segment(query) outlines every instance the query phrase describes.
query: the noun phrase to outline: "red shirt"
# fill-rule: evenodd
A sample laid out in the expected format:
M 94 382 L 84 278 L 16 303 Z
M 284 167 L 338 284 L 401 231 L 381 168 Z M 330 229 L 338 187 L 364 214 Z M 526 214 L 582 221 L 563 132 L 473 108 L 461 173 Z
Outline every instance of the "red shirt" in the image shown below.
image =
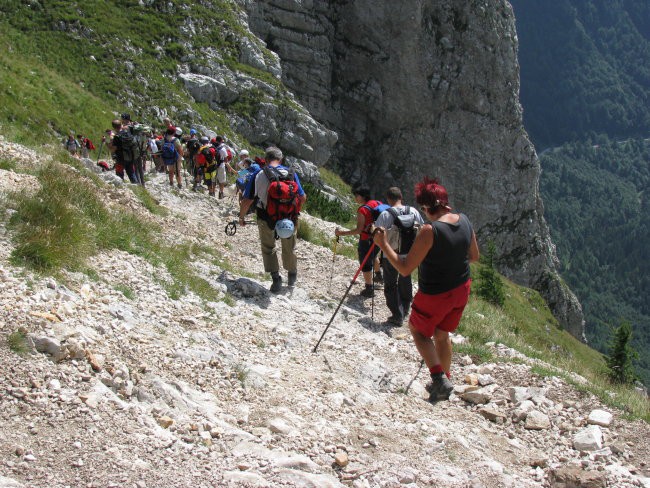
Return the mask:
M 367 240 L 371 238 L 371 234 L 365 231 L 369 229 L 369 228 L 373 222 L 372 213 L 371 209 L 377 207 L 381 202 L 374 200 L 369 200 L 363 205 L 359 207 L 358 212 L 364 216 L 364 230 L 360 235 L 360 240 Z

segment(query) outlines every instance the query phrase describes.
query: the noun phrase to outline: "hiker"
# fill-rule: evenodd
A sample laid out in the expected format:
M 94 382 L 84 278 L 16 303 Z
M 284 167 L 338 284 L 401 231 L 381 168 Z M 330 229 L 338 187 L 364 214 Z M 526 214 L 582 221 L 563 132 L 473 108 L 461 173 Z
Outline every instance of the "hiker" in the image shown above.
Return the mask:
M 245 166 L 245 162 L 249 157 L 249 151 L 245 149 L 242 149 L 239 154 L 239 161 L 236 165 L 241 169 L 246 169 Z
M 237 194 L 239 202 L 241 202 L 245 188 L 250 178 L 254 178 L 260 170 L 259 165 L 249 158 L 247 158 L 237 164 L 242 168 L 238 173 L 238 177 L 235 183 Z
M 81 158 L 89 158 L 89 151 L 96 149 L 90 139 L 86 137 L 82 134 L 78 134 L 77 136 L 81 152 Z
M 218 199 L 224 199 L 224 191 L 226 180 L 226 170 L 234 174 L 237 172 L 232 167 L 230 163 L 233 157 L 233 150 L 224 141 L 223 137 L 217 136 L 214 140 L 214 144 L 216 152 L 216 181 L 219 186 L 219 192 Z M 215 187 L 215 181 L 213 178 L 212 183 L 212 194 L 214 197 Z
M 194 180 L 195 174 L 195 163 L 196 155 L 201 145 L 198 135 L 196 130 L 192 128 L 189 134 L 189 138 L 185 141 L 185 145 L 186 149 L 185 154 L 186 167 L 190 174 Z
M 450 379 L 452 348 L 449 333 L 456 330 L 469 297 L 471 281 L 469 263 L 479 260 L 479 251 L 474 231 L 468 218 L 463 214 L 452 213 L 446 189 L 435 179 L 425 178 L 415 186 L 416 201 L 420 205 L 425 217 L 430 223 L 422 226 L 408 254 L 402 259 L 389 245 L 385 229 L 379 227 L 373 240 L 382 250 L 384 255 L 402 276 L 408 276 L 419 265 L 418 284 L 419 288 L 413 301 L 409 321 L 409 327 L 417 349 L 429 369 L 432 381 L 427 386 L 431 402 L 448 399 L 453 389 Z
M 296 237 L 296 230 L 300 208 L 306 200 L 306 196 L 299 179 L 298 175 L 294 170 L 282 165 L 283 155 L 280 149 L 274 146 L 266 148 L 265 155 L 267 165 L 264 170 L 259 171 L 256 176 L 248 181 L 240 204 L 239 219 L 239 225 L 245 225 L 245 218 L 249 209 L 257 198 L 256 208 L 258 229 L 265 272 L 270 273 L 272 278 L 271 293 L 277 293 L 281 290 L 282 279 L 279 273 L 279 265 L 275 244 L 276 236 L 281 238 L 281 247 L 283 268 L 288 271 L 288 286 L 293 287 L 297 279 L 297 257 L 295 253 Z M 281 201 L 280 197 L 286 197 L 291 194 L 290 201 Z
M 135 177 L 133 170 L 132 157 L 134 157 L 132 149 L 133 145 L 128 143 L 130 138 L 132 142 L 132 137 L 129 136 L 130 132 L 128 127 L 123 126 L 121 119 L 114 119 L 111 124 L 113 129 L 109 136 L 109 140 L 107 146 L 115 162 L 114 168 L 117 176 L 124 180 L 124 173 L 126 172 L 130 182 L 135 183 Z
M 216 169 L 214 165 L 214 160 L 216 156 L 216 150 L 210 143 L 210 139 L 206 136 L 202 136 L 199 141 L 200 145 L 195 158 L 194 177 L 192 191 L 196 191 L 201 184 L 202 179 L 205 177 L 207 185 L 209 189 L 211 183 L 212 173 L 206 174 L 207 168 Z
M 183 149 L 180 141 L 177 136 L 177 128 L 173 126 L 169 126 L 166 130 L 161 149 L 161 156 L 169 177 L 169 184 L 172 188 L 174 185 L 174 175 L 176 177 L 178 189 L 182 188 L 181 176 L 180 171 L 182 165 Z
M 65 149 L 69 152 L 71 156 L 79 158 L 78 152 L 81 146 L 79 142 L 75 138 L 74 134 L 71 132 L 68 136 L 68 138 L 63 141 L 63 145 Z
M 424 222 L 418 210 L 412 207 L 403 205 L 402 201 L 403 197 L 400 188 L 392 187 L 387 190 L 386 201 L 391 207 L 380 214 L 374 225 L 387 230 L 389 246 L 402 258 L 408 253 L 418 230 Z M 384 296 L 391 315 L 387 321 L 388 325 L 398 327 L 402 325 L 404 318 L 408 315 L 412 299 L 412 284 L 411 275 L 401 276 L 387 258 L 381 262 L 383 272 L 384 290 Z
M 359 239 L 357 248 L 359 263 L 362 263 L 371 248 L 372 242 L 372 238 L 369 232 L 373 222 L 372 209 L 381 204 L 381 202 L 376 200 L 371 200 L 369 188 L 356 185 L 353 189 L 354 200 L 360 205 L 357 211 L 357 224 L 356 228 L 349 230 L 343 230 L 337 227 L 335 230 L 335 236 L 359 235 Z M 381 282 L 382 278 L 378 257 L 379 253 L 379 249 L 375 247 L 363 266 L 362 271 L 365 284 L 365 288 L 361 291 L 359 295 L 365 298 L 370 298 L 374 296 L 373 277 L 373 267 L 375 271 L 375 282 Z

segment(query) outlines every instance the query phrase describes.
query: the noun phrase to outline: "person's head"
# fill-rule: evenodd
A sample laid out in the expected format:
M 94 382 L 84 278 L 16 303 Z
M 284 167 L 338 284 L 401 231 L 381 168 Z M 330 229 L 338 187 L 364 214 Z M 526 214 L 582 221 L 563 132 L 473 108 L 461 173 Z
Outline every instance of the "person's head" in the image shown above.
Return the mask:
M 170 118 L 166 117 L 163 120 L 163 125 L 166 127 L 168 127 L 172 125 Z
M 244 149 L 242 150 L 241 150 L 239 154 L 240 160 L 246 160 L 249 156 L 249 151 L 248 151 Z
M 127 124 L 131 122 L 131 117 L 129 113 L 122 113 L 121 116 L 122 122 L 125 124 Z
M 168 126 L 165 133 L 167 137 L 171 136 L 175 136 L 177 131 L 176 127 L 172 126 Z
M 119 119 L 114 119 L 111 124 L 114 130 L 119 131 L 121 130 L 122 124 L 121 120 Z
M 265 149 L 265 159 L 268 164 L 273 163 L 275 161 L 281 162 L 283 158 L 283 154 L 281 150 L 275 146 L 271 146 Z
M 224 141 L 222 136 L 216 136 L 215 140 L 216 144 L 220 144 Z
M 416 202 L 420 205 L 423 211 L 431 215 L 441 210 L 445 212 L 451 211 L 449 204 L 447 191 L 444 186 L 442 186 L 436 178 L 430 179 L 432 178 L 425 177 L 422 181 L 416 184 L 415 191 Z
M 371 193 L 369 188 L 359 184 L 352 187 L 352 191 L 356 201 L 359 203 L 365 203 L 371 199 Z
M 77 137 L 77 138 L 82 139 L 83 139 L 84 136 L 82 134 L 78 134 Z
M 203 136 L 200 138 L 200 142 L 202 145 L 206 145 L 210 143 L 210 140 L 208 136 Z
M 194 136 L 198 133 L 197 132 L 196 130 L 192 128 L 191 130 L 190 128 L 190 136 Z
M 396 187 L 391 187 L 387 190 L 386 194 L 386 198 L 387 202 L 391 205 L 395 205 L 397 203 L 402 201 L 403 200 L 403 196 L 401 191 L 400 188 Z
M 175 134 L 178 138 L 179 137 L 182 135 L 182 129 L 179 127 L 178 126 L 175 130 Z
M 250 168 L 251 165 L 255 163 L 254 162 L 253 160 L 249 158 L 245 158 L 242 162 L 244 168 L 246 169 Z

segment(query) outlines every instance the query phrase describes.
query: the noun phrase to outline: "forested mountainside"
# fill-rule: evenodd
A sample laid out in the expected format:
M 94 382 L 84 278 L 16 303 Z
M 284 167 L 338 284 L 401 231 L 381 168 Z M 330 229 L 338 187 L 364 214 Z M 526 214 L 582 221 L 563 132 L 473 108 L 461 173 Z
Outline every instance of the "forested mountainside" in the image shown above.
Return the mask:
M 650 301 L 650 261 L 647 255 L 650 238 L 650 205 L 647 192 L 650 187 L 650 140 L 611 141 L 601 136 L 596 143 L 572 143 L 541 155 L 542 168 L 541 189 L 544 196 L 546 214 L 561 264 L 561 273 L 581 300 L 587 323 L 586 331 L 590 345 L 605 352 L 611 337 L 611 328 L 626 319 L 633 325 L 633 343 L 640 354 L 637 368 L 646 384 L 650 384 Z
M 524 124 L 538 150 L 570 141 L 583 140 L 592 133 L 605 133 L 614 138 L 647 136 L 650 131 L 650 1 L 640 0 L 510 0 L 516 16 L 521 74 L 521 102 L 524 108 Z

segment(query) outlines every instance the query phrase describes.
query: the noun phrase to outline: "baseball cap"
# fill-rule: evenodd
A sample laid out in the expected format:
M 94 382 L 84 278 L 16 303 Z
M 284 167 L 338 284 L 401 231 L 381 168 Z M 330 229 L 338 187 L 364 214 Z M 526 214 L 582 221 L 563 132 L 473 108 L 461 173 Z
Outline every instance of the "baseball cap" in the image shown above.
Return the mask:
M 247 156 L 249 155 L 249 151 L 248 151 L 244 149 L 239 152 L 240 157 L 241 156 Z
M 191 129 L 190 131 L 190 135 L 194 135 L 198 132 L 194 129 Z

